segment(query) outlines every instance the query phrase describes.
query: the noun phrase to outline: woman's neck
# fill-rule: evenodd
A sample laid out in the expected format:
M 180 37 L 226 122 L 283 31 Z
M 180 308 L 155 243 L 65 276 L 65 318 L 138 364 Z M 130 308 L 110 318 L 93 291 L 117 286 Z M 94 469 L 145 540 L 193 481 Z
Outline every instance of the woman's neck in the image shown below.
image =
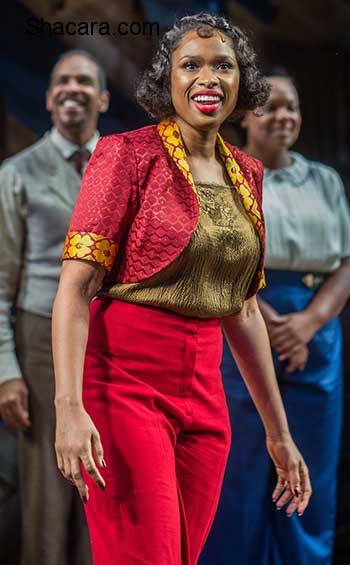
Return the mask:
M 216 129 L 212 129 L 205 131 L 196 129 L 180 118 L 176 118 L 176 122 L 179 127 L 186 150 L 187 156 L 190 159 L 203 159 L 208 160 L 215 159 L 215 149 L 218 130 Z
M 281 168 L 286 167 L 291 164 L 291 159 L 288 152 L 288 148 L 279 148 L 276 152 L 272 152 L 254 144 L 248 142 L 246 146 L 242 149 L 247 153 L 252 156 L 258 159 L 263 163 L 266 168 L 273 169 L 277 169 Z

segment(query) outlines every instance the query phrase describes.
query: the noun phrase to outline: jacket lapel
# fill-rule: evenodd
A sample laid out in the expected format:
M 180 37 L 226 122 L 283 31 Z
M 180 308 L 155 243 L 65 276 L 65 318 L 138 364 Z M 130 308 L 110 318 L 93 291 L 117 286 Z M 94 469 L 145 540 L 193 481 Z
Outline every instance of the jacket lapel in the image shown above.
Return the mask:
M 187 180 L 196 194 L 197 194 L 196 189 L 187 159 L 185 150 L 179 129 L 175 121 L 169 120 L 164 120 L 156 127 L 163 143 L 169 154 L 175 163 Z
M 263 226 L 262 221 L 262 217 L 257 199 L 255 197 L 254 192 L 245 178 L 237 162 L 234 158 L 230 150 L 225 143 L 220 134 L 217 135 L 217 143 L 221 157 L 225 165 L 227 171 L 235 188 L 242 200 L 245 209 L 261 240 L 264 238 Z
M 231 152 L 220 135 L 218 133 L 217 140 L 217 144 L 220 155 L 225 165 L 226 169 L 235 189 L 240 196 L 245 209 L 258 234 L 259 238 L 262 242 L 264 238 L 262 219 L 258 202 L 256 199 L 253 191 L 244 177 L 238 164 Z M 196 189 L 187 159 L 179 128 L 175 121 L 168 119 L 162 121 L 157 127 L 161 139 L 167 151 L 189 183 L 196 194 Z

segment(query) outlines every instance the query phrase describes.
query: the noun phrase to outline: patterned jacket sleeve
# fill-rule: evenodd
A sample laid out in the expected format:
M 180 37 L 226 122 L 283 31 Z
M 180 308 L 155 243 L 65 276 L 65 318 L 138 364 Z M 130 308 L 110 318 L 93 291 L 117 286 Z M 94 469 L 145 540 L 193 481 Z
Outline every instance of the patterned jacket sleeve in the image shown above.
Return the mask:
M 112 269 L 120 244 L 132 221 L 133 217 L 132 211 L 137 200 L 137 174 L 135 158 L 131 142 L 125 137 L 119 134 L 101 138 L 98 143 L 91 157 L 83 178 L 80 193 L 71 220 L 69 230 L 66 237 L 62 259 L 79 259 L 97 262 L 108 271 Z

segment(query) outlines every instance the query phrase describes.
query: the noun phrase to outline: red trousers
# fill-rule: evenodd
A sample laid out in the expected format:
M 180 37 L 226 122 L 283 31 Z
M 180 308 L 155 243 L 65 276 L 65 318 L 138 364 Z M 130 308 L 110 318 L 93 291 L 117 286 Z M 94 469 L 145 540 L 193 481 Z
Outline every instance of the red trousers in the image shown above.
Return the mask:
M 101 435 L 107 466 L 102 472 L 107 485 L 103 492 L 87 478 L 90 497 L 85 506 L 95 565 L 195 565 L 208 534 L 217 508 L 230 442 L 230 423 L 219 369 L 222 352 L 222 338 L 219 319 L 190 318 L 155 308 L 106 299 L 97 299 L 91 303 L 91 320 L 85 365 L 83 395 L 85 406 Z

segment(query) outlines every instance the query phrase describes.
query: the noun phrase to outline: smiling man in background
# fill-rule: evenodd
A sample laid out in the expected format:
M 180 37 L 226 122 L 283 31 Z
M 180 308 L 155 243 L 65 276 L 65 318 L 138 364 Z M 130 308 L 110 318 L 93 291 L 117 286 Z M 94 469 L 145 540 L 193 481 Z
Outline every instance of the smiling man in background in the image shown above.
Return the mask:
M 68 485 L 57 469 L 54 447 L 55 426 L 54 407 L 54 379 L 51 350 L 51 309 L 57 288 L 60 270 L 60 257 L 71 214 L 79 191 L 81 176 L 98 140 L 97 123 L 99 113 L 107 111 L 109 102 L 104 70 L 88 52 L 75 50 L 64 53 L 53 68 L 47 96 L 47 109 L 52 115 L 53 129 L 31 147 L 6 161 L 0 169 L 0 415 L 8 427 L 18 431 L 18 458 L 22 504 L 22 565 L 87 565 L 91 562 L 89 544 L 82 504 L 76 489 Z M 10 317 L 14 310 L 16 315 L 13 330 Z

